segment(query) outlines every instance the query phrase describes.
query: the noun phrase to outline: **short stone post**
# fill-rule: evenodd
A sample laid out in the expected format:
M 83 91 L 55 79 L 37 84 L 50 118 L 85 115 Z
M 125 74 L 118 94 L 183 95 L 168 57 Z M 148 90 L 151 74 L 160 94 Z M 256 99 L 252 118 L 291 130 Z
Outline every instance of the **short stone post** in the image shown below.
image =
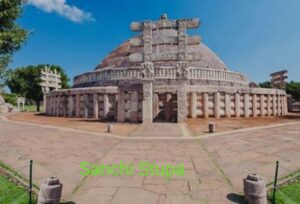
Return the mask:
M 40 191 L 38 197 L 38 204 L 59 204 L 61 196 L 62 190 L 63 185 L 59 182 L 59 179 L 53 177 L 49 177 L 51 178 L 46 179 L 41 185 Z
M 245 180 L 244 178 L 244 192 L 245 200 L 250 204 L 267 204 L 267 196 L 266 198 L 267 193 L 266 192 L 265 181 L 261 179 L 259 175 L 255 174 L 249 174 Z
M 213 133 L 216 132 L 216 124 L 214 123 L 209 123 L 209 133 Z
M 111 123 L 107 123 L 107 132 L 110 133 L 113 131 L 113 125 Z

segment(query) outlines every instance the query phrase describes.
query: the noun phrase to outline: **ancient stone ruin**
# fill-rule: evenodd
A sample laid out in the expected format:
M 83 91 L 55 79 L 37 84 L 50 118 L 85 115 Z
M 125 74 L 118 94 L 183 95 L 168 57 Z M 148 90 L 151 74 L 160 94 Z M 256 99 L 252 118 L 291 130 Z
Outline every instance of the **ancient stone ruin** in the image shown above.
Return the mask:
M 287 103 L 285 91 L 274 89 L 251 88 L 249 79 L 246 75 L 229 70 L 223 62 L 202 42 L 200 36 L 189 36 L 186 30 L 198 28 L 200 24 L 199 19 L 189 19 L 169 20 L 165 14 L 157 21 L 132 22 L 131 27 L 132 31 L 139 32 L 137 36 L 123 43 L 109 54 L 92 72 L 84 73 L 75 77 L 72 89 L 55 91 L 47 93 L 47 100 L 46 113 L 51 116 L 78 117 L 111 120 L 150 123 L 154 121 L 172 121 L 182 122 L 189 118 L 251 117 L 280 116 L 287 114 Z

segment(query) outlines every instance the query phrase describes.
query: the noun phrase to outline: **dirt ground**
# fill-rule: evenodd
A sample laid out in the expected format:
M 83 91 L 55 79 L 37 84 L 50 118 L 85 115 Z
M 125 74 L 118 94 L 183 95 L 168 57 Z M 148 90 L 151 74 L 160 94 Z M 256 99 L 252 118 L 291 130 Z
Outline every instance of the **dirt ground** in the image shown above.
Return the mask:
M 208 124 L 212 122 L 216 124 L 217 132 L 224 132 L 247 128 L 278 124 L 292 122 L 300 121 L 300 114 L 289 114 L 288 116 L 282 117 L 275 117 L 253 118 L 226 118 L 214 119 L 216 118 L 204 119 L 200 118 L 194 119 L 188 119 L 186 126 L 190 131 L 192 136 L 204 135 L 208 133 Z M 42 114 L 34 113 L 19 113 L 7 116 L 10 119 L 16 121 L 28 122 L 46 125 L 50 125 L 88 131 L 92 132 L 107 133 L 107 123 L 98 120 L 92 119 L 75 118 L 53 117 L 49 117 Z M 182 133 L 178 125 L 175 122 L 173 127 L 171 123 L 153 123 L 153 124 L 148 132 L 145 129 L 142 135 L 140 132 L 141 124 L 124 123 L 114 123 L 113 128 L 113 134 L 117 135 L 126 136 L 147 136 L 155 134 L 161 135 L 156 132 L 174 129 L 174 131 L 170 131 L 169 133 L 177 137 L 183 134 Z
M 217 132 L 223 132 L 236 130 L 245 128 L 249 128 L 263 126 L 293 122 L 300 121 L 300 114 L 290 113 L 286 116 L 282 117 L 274 117 L 252 118 L 229 118 L 231 119 L 226 118 L 214 119 L 216 118 L 205 119 L 201 118 L 193 119 L 188 119 L 187 123 L 193 135 L 200 135 L 208 133 L 208 124 L 211 123 L 215 123 Z
M 50 125 L 69 128 L 93 132 L 106 133 L 107 131 L 107 124 L 106 122 L 102 122 L 98 120 L 92 119 L 75 118 L 53 117 L 49 117 L 42 114 L 32 112 L 26 113 L 19 113 L 11 115 L 8 116 L 9 119 L 15 121 L 27 122 L 45 125 Z M 116 123 L 114 124 L 113 125 L 113 134 L 124 136 L 126 136 L 133 132 L 139 125 L 138 124 L 124 123 Z

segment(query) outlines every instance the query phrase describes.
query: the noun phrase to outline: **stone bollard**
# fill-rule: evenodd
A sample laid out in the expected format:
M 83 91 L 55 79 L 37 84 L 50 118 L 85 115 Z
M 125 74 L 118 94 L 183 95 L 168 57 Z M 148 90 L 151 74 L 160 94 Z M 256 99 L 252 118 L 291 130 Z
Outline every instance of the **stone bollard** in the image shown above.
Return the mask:
M 264 180 L 261 179 L 259 175 L 255 174 L 249 174 L 245 180 L 244 178 L 244 192 L 245 200 L 250 204 L 267 204 L 267 196 L 265 184 Z
M 38 197 L 38 204 L 59 204 L 61 196 L 62 189 L 62 185 L 59 181 L 59 179 L 53 177 L 49 177 L 51 178 L 46 179 L 41 185 L 40 191 Z
M 113 125 L 110 123 L 108 123 L 107 126 L 107 132 L 110 133 L 111 133 L 113 129 Z
M 213 133 L 216 132 L 216 124 L 214 123 L 209 123 L 209 128 L 208 126 L 209 130 L 209 133 Z

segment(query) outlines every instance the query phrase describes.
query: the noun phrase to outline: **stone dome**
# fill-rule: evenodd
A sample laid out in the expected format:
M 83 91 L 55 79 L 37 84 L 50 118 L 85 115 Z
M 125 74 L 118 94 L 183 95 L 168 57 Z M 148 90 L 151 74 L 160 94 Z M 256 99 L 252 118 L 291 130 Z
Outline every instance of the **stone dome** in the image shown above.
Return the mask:
M 158 21 L 131 22 L 131 31 L 139 32 L 139 34 L 123 43 L 115 49 L 96 66 L 95 70 L 74 77 L 73 83 L 73 87 L 90 87 L 126 84 L 141 84 L 143 79 L 150 79 L 155 81 L 155 84 L 176 84 L 179 78 L 188 79 L 189 83 L 198 85 L 231 86 L 237 85 L 242 86 L 249 86 L 249 81 L 246 75 L 230 71 L 219 57 L 201 41 L 201 36 L 188 35 L 188 29 L 198 28 L 200 24 L 200 20 L 195 18 L 191 19 L 168 20 L 166 15 L 162 15 Z
M 96 68 L 96 70 L 104 68 L 117 68 L 124 67 L 128 68 L 133 67 L 140 66 L 140 62 L 132 62 L 130 59 L 130 55 L 134 53 L 139 53 L 143 56 L 144 50 L 143 46 L 132 46 L 132 42 L 142 37 L 140 35 L 126 41 L 119 46 L 115 49 L 106 57 L 102 61 Z M 202 42 L 198 44 L 187 44 L 187 52 L 196 54 L 200 57 L 196 60 L 189 60 L 189 65 L 194 67 L 214 69 L 227 70 L 227 68 L 223 61 L 209 48 Z M 175 53 L 178 49 L 178 44 L 173 44 L 158 44 L 152 46 L 153 53 Z M 153 38 L 159 40 L 163 37 L 174 37 L 174 38 L 178 35 L 176 30 L 172 29 L 166 30 L 158 30 L 155 32 L 153 32 Z M 174 66 L 177 62 L 177 60 L 162 60 L 160 61 L 154 61 L 154 65 L 165 66 Z M 198 40 L 200 41 L 200 37 Z

